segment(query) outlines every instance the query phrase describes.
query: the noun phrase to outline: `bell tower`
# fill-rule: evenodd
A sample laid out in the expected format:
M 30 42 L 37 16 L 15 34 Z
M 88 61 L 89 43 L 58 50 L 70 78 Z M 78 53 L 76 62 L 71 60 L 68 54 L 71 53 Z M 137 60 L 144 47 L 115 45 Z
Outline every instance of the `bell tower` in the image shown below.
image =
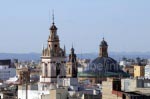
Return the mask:
M 53 16 L 53 20 L 52 25 L 49 29 L 50 31 L 50 35 L 48 39 L 48 48 L 52 51 L 50 52 L 54 54 L 51 56 L 59 56 L 60 45 L 59 42 L 59 36 L 57 34 L 57 27 L 55 26 L 54 19 L 54 14 Z
M 40 82 L 49 83 L 57 83 L 57 77 L 60 76 L 58 77 L 62 78 L 66 76 L 65 68 L 66 60 L 65 49 L 62 49 L 60 46 L 58 33 L 57 35 L 57 27 L 55 26 L 54 19 L 54 13 L 53 15 L 53 21 L 51 27 L 49 28 L 50 32 L 50 34 L 47 41 L 47 47 L 45 48 L 43 47 L 42 55 L 41 58 L 41 62 L 42 74 L 40 78 Z
M 108 45 L 106 41 L 105 41 L 103 37 L 103 41 L 102 39 L 99 50 L 99 57 L 108 57 Z
M 74 49 L 72 45 L 71 52 L 69 55 L 69 59 L 66 65 L 67 73 L 67 75 L 66 76 L 70 78 L 76 78 L 77 76 L 77 63 L 76 54 L 74 53 Z

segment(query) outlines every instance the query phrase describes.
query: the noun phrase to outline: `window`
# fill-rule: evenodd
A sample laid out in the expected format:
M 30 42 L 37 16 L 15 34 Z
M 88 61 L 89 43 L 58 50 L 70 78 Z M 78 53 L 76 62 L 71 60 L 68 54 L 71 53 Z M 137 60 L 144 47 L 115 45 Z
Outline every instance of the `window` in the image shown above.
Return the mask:
M 60 75 L 60 66 L 61 64 L 60 63 L 56 63 L 56 76 Z
M 47 65 L 45 62 L 45 76 L 47 77 L 48 76 Z
M 57 48 L 57 45 L 55 43 L 54 47 Z
M 69 69 L 69 75 L 70 73 L 70 67 Z

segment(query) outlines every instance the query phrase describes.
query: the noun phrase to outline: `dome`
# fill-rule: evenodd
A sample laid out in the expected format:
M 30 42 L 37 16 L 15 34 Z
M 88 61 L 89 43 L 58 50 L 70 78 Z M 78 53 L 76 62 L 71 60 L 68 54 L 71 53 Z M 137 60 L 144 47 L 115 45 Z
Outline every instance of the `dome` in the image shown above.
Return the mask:
M 107 63 L 111 64 L 113 63 L 116 64 L 117 62 L 115 60 L 110 57 L 98 57 L 91 62 L 95 64 L 100 64 L 100 63 L 104 65 L 104 63 L 105 63 L 109 64 Z
M 103 40 L 101 42 L 100 46 L 108 46 L 107 42 L 104 40 L 104 37 Z
M 91 70 L 94 71 L 103 71 L 104 70 L 114 72 L 114 71 L 118 71 L 119 65 L 117 64 L 117 60 L 116 62 L 113 58 L 109 57 L 98 57 L 92 61 L 89 66 L 90 72 Z
M 50 30 L 57 30 L 57 28 L 54 23 L 53 24 L 50 28 Z

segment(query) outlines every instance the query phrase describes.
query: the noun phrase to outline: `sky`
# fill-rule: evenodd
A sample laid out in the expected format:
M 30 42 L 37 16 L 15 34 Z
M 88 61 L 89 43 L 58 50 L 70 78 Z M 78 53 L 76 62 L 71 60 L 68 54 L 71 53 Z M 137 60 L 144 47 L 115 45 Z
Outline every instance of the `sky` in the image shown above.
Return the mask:
M 41 53 L 42 51 L 42 45 L 47 45 L 47 40 L 50 33 L 49 28 L 52 22 L 52 10 L 54 10 L 55 18 L 55 23 L 58 29 L 58 33 L 60 40 L 60 44 L 62 48 L 65 45 L 68 54 L 72 45 L 74 46 L 76 53 L 84 53 L 99 52 L 99 45 L 103 38 L 103 36 L 108 43 L 110 52 L 150 52 L 150 18 L 150 0 L 0 0 L 0 53 L 28 53 L 32 52 Z

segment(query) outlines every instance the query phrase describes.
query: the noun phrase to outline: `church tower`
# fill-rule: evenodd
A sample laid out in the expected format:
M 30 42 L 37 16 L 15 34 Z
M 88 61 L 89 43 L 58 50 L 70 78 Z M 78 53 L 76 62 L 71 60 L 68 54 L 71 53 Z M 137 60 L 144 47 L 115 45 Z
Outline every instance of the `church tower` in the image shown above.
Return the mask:
M 102 39 L 99 50 L 99 57 L 108 57 L 108 53 L 107 48 L 108 50 L 108 45 L 106 41 L 105 41 L 103 37 L 103 41 Z
M 62 78 L 66 76 L 65 70 L 66 72 L 65 68 L 66 60 L 65 49 L 60 48 L 59 37 L 57 34 L 57 27 L 55 25 L 54 20 L 54 16 L 53 14 L 53 19 L 52 26 L 49 28 L 50 32 L 50 36 L 48 38 L 48 43 L 46 48 L 43 47 L 42 55 L 41 58 L 41 62 L 42 74 L 40 78 L 40 82 L 45 82 L 56 83 L 57 81 L 57 79 L 58 75 L 61 79 Z
M 69 59 L 66 65 L 66 68 L 67 72 L 66 76 L 70 78 L 76 78 L 77 76 L 77 63 L 76 54 L 74 53 L 74 49 L 72 45 L 71 52 L 69 55 Z

